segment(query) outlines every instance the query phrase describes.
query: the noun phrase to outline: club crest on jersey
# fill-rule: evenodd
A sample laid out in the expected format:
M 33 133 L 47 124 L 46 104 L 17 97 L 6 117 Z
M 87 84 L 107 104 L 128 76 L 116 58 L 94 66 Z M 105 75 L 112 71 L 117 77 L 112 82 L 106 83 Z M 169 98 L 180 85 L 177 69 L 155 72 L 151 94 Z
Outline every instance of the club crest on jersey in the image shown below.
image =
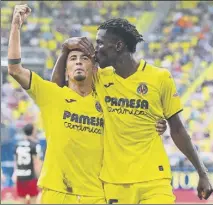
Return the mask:
M 95 106 L 98 112 L 103 112 L 102 108 L 99 102 L 97 100 Z
M 137 89 L 137 93 L 140 94 L 144 95 L 145 94 L 148 92 L 148 88 L 146 84 L 144 83 L 140 83 Z

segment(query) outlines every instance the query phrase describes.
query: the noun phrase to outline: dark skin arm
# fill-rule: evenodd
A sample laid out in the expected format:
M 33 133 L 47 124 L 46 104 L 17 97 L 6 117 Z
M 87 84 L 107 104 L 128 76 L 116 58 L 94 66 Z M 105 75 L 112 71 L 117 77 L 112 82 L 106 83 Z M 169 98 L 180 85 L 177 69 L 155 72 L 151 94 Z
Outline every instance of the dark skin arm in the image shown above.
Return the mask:
M 51 77 L 51 81 L 56 83 L 58 86 L 63 87 L 65 84 L 65 74 L 66 62 L 68 54 L 68 52 L 63 50 L 62 50 L 58 58 L 54 67 L 53 72 Z
M 78 37 L 76 38 L 70 38 L 65 41 L 62 47 L 62 49 L 61 53 L 58 58 L 54 67 L 51 79 L 51 81 L 57 84 L 58 86 L 63 87 L 65 84 L 65 72 L 67 56 L 68 56 L 70 50 L 75 49 L 80 49 L 82 50 L 89 55 L 92 56 L 94 55 L 94 48 L 87 38 L 83 37 Z M 167 130 L 166 120 L 161 119 L 163 120 L 159 120 L 156 124 L 156 131 L 157 131 L 159 135 L 161 135 Z
M 168 119 L 168 121 L 170 128 L 170 133 L 173 140 L 175 144 L 179 149 L 190 161 L 193 164 L 197 171 L 199 176 L 199 181 L 197 189 L 198 193 L 198 196 L 200 199 L 205 198 L 203 199 L 208 199 L 212 192 L 212 186 L 209 179 L 207 174 L 207 170 L 199 157 L 198 153 L 194 145 L 192 144 L 191 139 L 184 127 L 180 119 L 178 114 L 175 114 L 175 115 Z

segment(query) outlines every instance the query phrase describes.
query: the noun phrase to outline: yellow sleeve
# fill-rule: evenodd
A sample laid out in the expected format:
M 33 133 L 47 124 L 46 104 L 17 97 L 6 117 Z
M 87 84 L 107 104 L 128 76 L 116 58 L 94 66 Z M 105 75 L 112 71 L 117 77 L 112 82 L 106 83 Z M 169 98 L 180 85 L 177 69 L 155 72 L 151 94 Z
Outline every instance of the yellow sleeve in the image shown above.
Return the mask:
M 175 82 L 171 74 L 168 70 L 165 70 L 163 75 L 161 87 L 160 93 L 161 91 L 161 100 L 163 108 L 164 117 L 167 119 L 171 117 L 177 113 L 181 112 L 183 109 L 180 98 L 180 96 L 178 95 L 176 87 Z
M 38 75 L 34 72 L 31 71 L 30 80 L 30 87 L 27 91 L 28 94 L 32 97 L 35 102 L 39 107 L 44 106 L 49 104 L 56 98 L 57 98 L 57 85 L 49 81 L 43 79 Z

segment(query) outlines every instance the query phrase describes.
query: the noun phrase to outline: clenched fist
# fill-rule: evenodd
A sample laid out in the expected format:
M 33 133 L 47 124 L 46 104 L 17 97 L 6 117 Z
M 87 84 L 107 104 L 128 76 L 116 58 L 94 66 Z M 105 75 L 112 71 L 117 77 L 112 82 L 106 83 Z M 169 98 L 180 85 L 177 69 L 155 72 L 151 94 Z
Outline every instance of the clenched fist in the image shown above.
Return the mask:
M 207 175 L 205 175 L 201 177 L 200 176 L 198 185 L 197 189 L 198 193 L 198 198 L 199 196 L 200 200 L 204 199 L 207 200 L 212 193 L 213 192 L 213 188 L 209 179 Z
M 14 25 L 18 25 L 20 28 L 27 17 L 28 17 L 31 12 L 31 9 L 26 5 L 28 4 L 23 4 L 25 5 L 16 5 L 14 9 L 12 24 Z

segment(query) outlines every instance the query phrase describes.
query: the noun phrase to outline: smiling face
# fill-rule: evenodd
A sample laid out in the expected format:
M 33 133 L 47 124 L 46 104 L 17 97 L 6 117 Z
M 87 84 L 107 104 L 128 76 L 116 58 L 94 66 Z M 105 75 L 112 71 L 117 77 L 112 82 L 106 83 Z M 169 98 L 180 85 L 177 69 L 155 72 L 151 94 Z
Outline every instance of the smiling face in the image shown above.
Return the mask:
M 92 78 L 93 71 L 94 65 L 91 59 L 81 51 L 71 51 L 68 56 L 67 61 L 67 75 L 69 80 L 76 81 L 83 81 L 88 78 Z

